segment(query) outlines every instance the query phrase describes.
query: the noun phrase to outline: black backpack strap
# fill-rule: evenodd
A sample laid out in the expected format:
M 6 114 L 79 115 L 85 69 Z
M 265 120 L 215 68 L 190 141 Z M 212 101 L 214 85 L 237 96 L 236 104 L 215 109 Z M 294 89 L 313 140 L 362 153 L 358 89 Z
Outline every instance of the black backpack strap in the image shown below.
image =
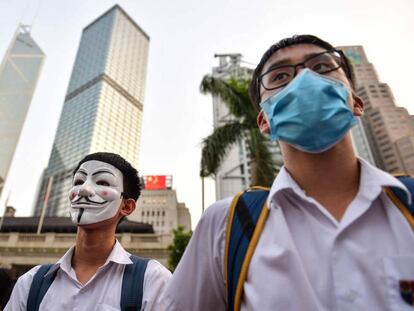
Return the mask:
M 401 189 L 397 187 L 387 187 L 385 191 L 391 200 L 400 210 L 411 226 L 414 231 L 414 178 L 407 175 L 398 175 L 400 176 L 395 176 L 399 181 L 405 185 L 409 192 L 412 198 L 408 198 L 406 192 Z
M 122 283 L 121 300 L 120 304 L 122 311 L 139 311 L 141 310 L 143 294 L 144 277 L 147 265 L 149 260 L 137 256 L 131 255 L 130 258 L 133 264 L 129 264 L 125 265 Z
M 42 300 L 49 288 L 53 282 L 59 269 L 57 269 L 52 273 L 46 276 L 45 276 L 50 269 L 54 264 L 50 264 L 48 265 L 42 265 L 36 273 L 33 278 L 31 286 L 29 292 L 27 303 L 27 311 L 38 311 Z

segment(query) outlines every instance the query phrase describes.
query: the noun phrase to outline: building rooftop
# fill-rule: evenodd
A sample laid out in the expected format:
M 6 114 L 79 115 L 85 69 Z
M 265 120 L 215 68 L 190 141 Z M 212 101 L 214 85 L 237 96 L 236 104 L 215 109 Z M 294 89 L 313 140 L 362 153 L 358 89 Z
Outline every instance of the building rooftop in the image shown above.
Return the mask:
M 150 40 L 150 38 L 148 34 L 128 15 L 125 10 L 121 9 L 123 8 L 117 4 L 116 4 L 89 24 L 82 30 L 84 31 L 97 22 L 102 18 L 114 10 L 118 10 L 128 19 L 129 19 L 134 26 L 149 40 Z
M 7 232 L 15 232 L 36 233 L 40 217 L 5 217 L 0 232 L 6 233 Z M 77 226 L 72 223 L 71 218 L 67 217 L 45 217 L 42 228 L 42 233 L 48 232 L 63 233 L 77 233 Z M 119 233 L 154 233 L 152 225 L 128 220 L 125 218 L 118 226 L 116 232 Z

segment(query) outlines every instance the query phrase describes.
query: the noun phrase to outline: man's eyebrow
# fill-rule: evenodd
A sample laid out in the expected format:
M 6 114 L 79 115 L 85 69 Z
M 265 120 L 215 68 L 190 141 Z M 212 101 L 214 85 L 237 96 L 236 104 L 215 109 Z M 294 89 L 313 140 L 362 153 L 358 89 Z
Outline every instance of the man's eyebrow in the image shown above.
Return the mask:
M 75 173 L 79 173 L 84 175 L 87 176 L 87 172 L 81 169 L 80 169 Z
M 273 63 L 267 68 L 266 72 L 277 67 L 279 67 L 285 65 L 291 65 L 292 62 L 290 58 L 287 58 L 279 60 L 278 61 Z
M 114 176 L 115 176 L 111 171 L 103 169 L 102 169 L 100 170 L 99 170 L 93 173 L 92 176 L 93 176 L 104 173 L 108 173 Z
M 286 65 L 292 65 L 292 59 L 290 58 L 284 58 L 273 63 L 264 71 L 267 72 L 275 68 Z M 315 53 L 310 53 L 303 56 L 303 58 L 302 62 L 303 62 L 314 56 L 324 53 L 325 52 L 317 52 Z

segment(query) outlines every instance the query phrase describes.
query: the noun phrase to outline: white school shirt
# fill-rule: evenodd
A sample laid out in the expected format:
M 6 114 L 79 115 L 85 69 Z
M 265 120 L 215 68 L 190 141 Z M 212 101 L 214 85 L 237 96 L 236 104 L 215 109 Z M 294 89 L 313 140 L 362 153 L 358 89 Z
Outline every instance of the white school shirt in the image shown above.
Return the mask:
M 108 257 L 104 265 L 99 268 L 96 273 L 86 284 L 82 285 L 77 279 L 75 271 L 71 265 L 71 261 L 74 247 L 70 248 L 60 260 L 50 269 L 48 273 L 53 273 L 57 268 L 59 270 L 52 284 L 45 295 L 40 305 L 39 310 L 55 311 L 59 310 L 82 311 L 109 311 L 120 310 L 121 288 L 124 268 L 126 264 L 133 264 L 129 257 L 131 255 L 126 252 L 117 240 L 112 251 Z M 159 310 L 157 305 L 159 297 L 165 285 L 172 275 L 167 269 L 158 262 L 154 260 L 149 260 L 144 276 L 142 306 L 141 310 Z M 14 288 L 10 299 L 4 311 L 25 311 L 28 295 L 33 278 L 40 266 L 36 266 L 19 278 Z
M 339 222 L 320 204 L 303 191 L 283 167 L 271 188 L 268 200 L 269 214 L 248 270 L 241 310 L 275 311 L 366 310 L 414 310 L 400 297 L 399 280 L 414 280 L 414 234 L 406 219 L 383 191 L 382 186 L 395 186 L 408 191 L 397 179 L 360 159 L 361 168 L 360 183 L 358 193 Z M 223 277 L 223 259 L 226 233 L 225 228 L 231 198 L 216 203 L 207 209 L 197 227 L 181 261 L 161 298 L 165 310 L 176 311 L 212 310 L 217 311 L 226 310 L 226 296 Z

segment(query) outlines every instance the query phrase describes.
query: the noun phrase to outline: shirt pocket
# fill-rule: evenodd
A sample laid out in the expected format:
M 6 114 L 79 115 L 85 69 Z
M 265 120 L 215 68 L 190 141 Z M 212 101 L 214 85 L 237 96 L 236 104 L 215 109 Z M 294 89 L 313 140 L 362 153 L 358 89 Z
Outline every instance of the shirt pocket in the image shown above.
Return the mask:
M 407 310 L 414 311 L 414 256 L 405 256 L 403 257 L 387 257 L 383 259 L 384 263 L 385 273 L 386 288 L 389 304 L 389 309 L 393 311 L 403 311 Z

